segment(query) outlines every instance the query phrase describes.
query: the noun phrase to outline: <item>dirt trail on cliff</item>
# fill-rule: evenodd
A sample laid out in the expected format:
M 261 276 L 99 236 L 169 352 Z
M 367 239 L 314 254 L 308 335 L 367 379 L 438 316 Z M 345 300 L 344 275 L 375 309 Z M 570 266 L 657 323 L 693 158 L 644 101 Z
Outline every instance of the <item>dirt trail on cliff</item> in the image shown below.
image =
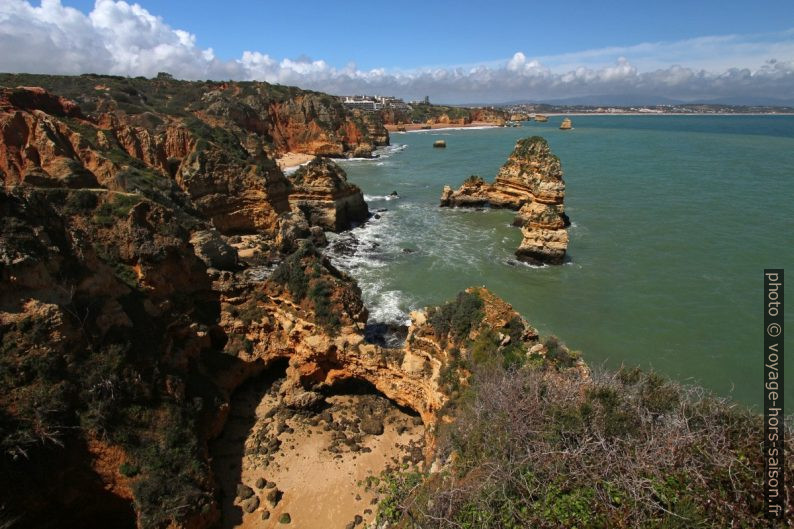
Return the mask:
M 294 414 L 279 406 L 278 388 L 280 380 L 269 377 L 249 383 L 233 395 L 231 416 L 223 433 L 211 446 L 213 468 L 223 495 L 221 503 L 223 528 L 254 528 L 293 527 L 303 529 L 343 529 L 360 516 L 362 521 L 357 528 L 375 519 L 378 494 L 367 484 L 367 479 L 378 475 L 389 466 L 395 467 L 420 457 L 424 428 L 418 421 L 382 397 L 371 394 L 332 395 L 326 398 L 327 407 L 319 412 Z M 238 497 L 239 483 L 252 487 L 255 507 Z M 367 421 L 373 402 L 378 409 L 372 416 L 377 417 L 374 426 Z M 290 526 L 278 521 L 287 512 L 291 519 Z M 376 433 L 381 427 L 383 434 L 363 433 L 361 429 Z M 260 478 L 266 483 L 261 488 L 256 485 Z M 278 497 L 275 507 L 269 496 Z

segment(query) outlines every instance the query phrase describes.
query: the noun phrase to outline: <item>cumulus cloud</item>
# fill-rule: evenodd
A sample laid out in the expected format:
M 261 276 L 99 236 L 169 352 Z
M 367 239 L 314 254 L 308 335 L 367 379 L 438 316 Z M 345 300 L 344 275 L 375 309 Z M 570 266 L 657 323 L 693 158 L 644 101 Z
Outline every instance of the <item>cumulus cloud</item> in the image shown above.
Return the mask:
M 666 43 L 645 43 L 634 46 L 597 49 L 546 57 L 531 57 L 520 51 L 501 62 L 470 66 L 393 71 L 381 68 L 361 71 L 352 63 L 339 69 L 318 58 L 276 59 L 260 51 L 245 51 L 239 59 L 226 61 L 216 58 L 212 49 L 198 48 L 195 35 L 171 27 L 161 18 L 138 5 L 114 0 L 97 0 L 90 14 L 62 5 L 60 0 L 42 0 L 38 7 L 25 0 L 1 0 L 0 7 L 0 71 L 17 72 L 76 74 L 89 72 L 151 77 L 164 70 L 182 79 L 218 79 L 259 80 L 294 85 L 338 94 L 379 93 L 414 98 L 428 95 L 435 100 L 450 102 L 497 102 L 511 100 L 537 100 L 594 95 L 635 95 L 689 100 L 719 98 L 791 98 L 794 93 L 794 30 L 773 34 L 706 37 Z

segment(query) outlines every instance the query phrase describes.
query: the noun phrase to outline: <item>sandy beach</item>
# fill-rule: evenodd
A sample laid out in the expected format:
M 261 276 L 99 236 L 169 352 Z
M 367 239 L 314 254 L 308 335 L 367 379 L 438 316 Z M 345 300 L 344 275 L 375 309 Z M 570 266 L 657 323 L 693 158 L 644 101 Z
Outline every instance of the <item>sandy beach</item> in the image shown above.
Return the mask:
M 290 169 L 294 169 L 311 161 L 315 156 L 310 154 L 289 152 L 276 159 L 277 164 L 282 171 Z
M 378 487 L 367 483 L 388 467 L 395 468 L 410 460 L 420 459 L 424 428 L 415 418 L 387 403 L 381 396 L 349 394 L 327 397 L 325 413 L 288 413 L 279 405 L 275 387 L 270 380 L 260 379 L 243 387 L 233 397 L 233 411 L 221 437 L 212 443 L 213 467 L 223 493 L 221 526 L 225 529 L 262 529 L 284 527 L 278 520 L 286 513 L 290 514 L 291 526 L 303 529 L 342 529 L 359 517 L 365 524 L 373 521 L 377 513 Z M 374 406 L 382 410 L 382 433 L 378 435 L 362 434 L 355 425 L 362 415 L 361 407 Z M 249 485 L 260 500 L 253 512 L 246 512 L 242 500 L 236 497 L 238 483 Z M 273 484 L 259 488 L 256 484 L 259 478 Z M 276 502 L 268 501 L 268 493 L 275 494 Z

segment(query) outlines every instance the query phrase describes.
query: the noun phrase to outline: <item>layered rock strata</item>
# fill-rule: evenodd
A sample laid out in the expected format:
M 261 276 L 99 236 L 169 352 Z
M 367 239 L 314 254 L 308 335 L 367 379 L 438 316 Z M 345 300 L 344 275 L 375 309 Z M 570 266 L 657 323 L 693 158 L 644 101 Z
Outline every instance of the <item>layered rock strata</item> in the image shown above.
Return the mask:
M 521 227 L 523 239 L 515 254 L 520 260 L 535 264 L 560 264 L 564 259 L 568 244 L 567 228 L 570 223 L 564 212 L 565 187 L 560 161 L 551 151 L 545 139 L 536 136 L 518 141 L 506 163 L 502 166 L 493 183 L 488 183 L 476 175 L 468 179 L 456 191 L 446 185 L 442 192 L 440 206 L 445 207 L 476 207 L 487 206 L 519 210 L 513 225 Z
M 321 227 L 326 230 L 336 232 L 348 229 L 354 224 L 366 221 L 369 211 L 360 188 L 354 184 L 348 183 L 345 171 L 334 162 L 326 158 L 318 157 L 287 176 L 290 183 L 289 202 L 292 209 L 301 211 L 312 225 Z
M 335 214 L 314 216 L 324 229 L 338 230 L 366 218 L 366 206 L 357 188 L 346 183 L 342 170 L 319 169 L 318 177 L 305 186 L 292 186 L 273 161 L 270 153 L 291 150 L 330 155 L 369 155 L 374 147 L 388 141 L 388 134 L 374 115 L 353 115 L 327 101 L 327 97 L 312 93 L 297 93 L 287 100 L 267 105 L 266 85 L 202 87 L 201 108 L 189 117 L 166 110 L 130 114 L 119 110 L 117 100 L 100 98 L 102 110 L 87 114 L 73 101 L 38 88 L 0 88 L 0 175 L 6 187 L 22 184 L 51 187 L 94 188 L 143 193 L 191 207 L 226 235 L 260 232 L 275 236 L 285 214 L 297 205 L 334 202 Z M 334 137 L 326 127 L 337 127 Z
M 419 413 L 426 425 L 435 424 L 450 395 L 441 382 L 442 373 L 449 369 L 455 355 L 468 355 L 479 334 L 495 332 L 497 339 L 492 355 L 509 344 L 524 356 L 537 342 L 538 334 L 511 306 L 481 287 L 469 289 L 448 306 L 426 309 L 412 313 L 406 340 L 401 348 L 383 347 L 366 341 L 364 330 L 368 314 L 360 299 L 360 291 L 351 278 L 336 269 L 310 246 L 303 246 L 300 250 L 285 260 L 265 284 L 262 293 L 249 296 L 224 295 L 222 324 L 230 338 L 227 351 L 248 363 L 260 361 L 270 363 L 280 358 L 288 359 L 287 378 L 281 389 L 285 403 L 298 408 L 311 407 L 320 400 L 320 392 L 338 381 L 352 378 L 367 381 L 390 399 Z M 450 325 L 459 306 L 469 310 L 454 327 Z M 454 378 L 465 378 L 468 374 L 463 370 L 454 373 Z

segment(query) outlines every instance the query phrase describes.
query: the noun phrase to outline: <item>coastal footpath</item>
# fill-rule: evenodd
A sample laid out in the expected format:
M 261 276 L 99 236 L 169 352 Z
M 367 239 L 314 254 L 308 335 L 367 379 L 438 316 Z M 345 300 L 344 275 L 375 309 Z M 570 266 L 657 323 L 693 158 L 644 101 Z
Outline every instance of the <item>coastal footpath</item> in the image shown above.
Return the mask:
M 442 189 L 440 207 L 481 207 L 485 206 L 518 210 L 513 224 L 521 228 L 523 238 L 516 252 L 517 259 L 533 264 L 562 264 L 568 245 L 567 227 L 571 224 L 564 210 L 565 185 L 559 157 L 552 154 L 545 138 L 535 136 L 518 141 L 507 161 L 501 168 L 492 184 L 477 176 L 470 177 L 456 191 L 447 185 Z

